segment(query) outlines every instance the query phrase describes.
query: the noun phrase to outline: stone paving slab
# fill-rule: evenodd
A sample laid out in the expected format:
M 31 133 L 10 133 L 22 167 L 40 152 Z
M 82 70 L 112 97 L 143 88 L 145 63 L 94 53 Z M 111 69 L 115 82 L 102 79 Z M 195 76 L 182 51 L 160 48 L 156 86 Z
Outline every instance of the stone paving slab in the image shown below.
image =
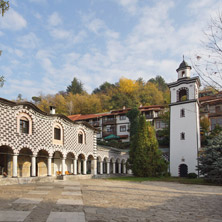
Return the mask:
M 47 195 L 48 193 L 48 191 L 43 191 L 39 190 L 41 191 L 31 190 L 33 191 L 28 192 L 28 194 L 32 194 L 43 195 Z
M 47 220 L 47 222 L 85 222 L 85 214 L 82 212 L 51 212 Z
M 82 189 L 80 187 L 74 186 L 68 186 L 64 187 L 64 190 L 75 191 L 79 191 Z
M 3 222 L 10 221 L 10 222 L 14 221 L 18 222 L 16 221 L 24 221 L 26 217 L 30 214 L 30 211 L 0 211 L 0 221 Z
M 41 189 L 39 190 L 44 189 L 42 190 L 47 189 L 45 190 L 49 189 L 53 189 L 55 187 L 53 186 L 37 186 L 36 189 Z
M 79 191 L 75 191 L 69 192 L 71 191 L 65 191 L 67 192 L 62 192 L 62 195 L 69 196 L 80 196 L 83 194 Z
M 21 204 L 38 204 L 44 199 L 42 198 L 20 198 L 15 201 L 12 203 Z
M 80 199 L 75 200 L 77 199 L 58 199 L 56 204 L 65 205 L 83 205 L 83 201 Z

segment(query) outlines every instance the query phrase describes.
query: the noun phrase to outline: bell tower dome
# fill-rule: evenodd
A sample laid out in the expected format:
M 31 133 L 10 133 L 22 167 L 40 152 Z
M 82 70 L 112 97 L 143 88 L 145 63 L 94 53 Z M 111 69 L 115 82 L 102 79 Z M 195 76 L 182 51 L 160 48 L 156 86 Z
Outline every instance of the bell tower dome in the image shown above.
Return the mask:
M 188 64 L 184 59 L 184 55 L 183 57 L 183 60 L 179 66 L 180 67 L 176 70 L 178 74 L 178 79 L 185 78 L 190 78 L 190 72 L 192 68 Z

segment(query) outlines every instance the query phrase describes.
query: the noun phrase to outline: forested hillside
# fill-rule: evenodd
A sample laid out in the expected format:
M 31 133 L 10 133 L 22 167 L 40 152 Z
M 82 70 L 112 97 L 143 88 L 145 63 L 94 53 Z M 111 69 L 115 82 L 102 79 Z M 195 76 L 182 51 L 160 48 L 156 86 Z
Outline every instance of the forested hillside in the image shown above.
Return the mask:
M 123 106 L 128 107 L 133 107 L 141 105 L 163 105 L 169 103 L 169 91 L 164 79 L 160 76 L 155 77 L 145 82 L 142 78 L 135 80 L 125 78 L 121 78 L 118 82 L 114 84 L 105 82 L 97 88 L 90 94 L 85 91 L 83 83 L 78 80 L 79 79 L 74 78 L 70 85 L 67 87 L 66 91 L 61 91 L 54 95 L 39 95 L 32 97 L 33 101 L 40 109 L 44 111 L 49 112 L 49 106 L 52 105 L 56 106 L 56 112 L 60 114 L 68 115 L 75 114 L 83 114 L 98 113 L 107 111 L 115 109 L 121 109 Z

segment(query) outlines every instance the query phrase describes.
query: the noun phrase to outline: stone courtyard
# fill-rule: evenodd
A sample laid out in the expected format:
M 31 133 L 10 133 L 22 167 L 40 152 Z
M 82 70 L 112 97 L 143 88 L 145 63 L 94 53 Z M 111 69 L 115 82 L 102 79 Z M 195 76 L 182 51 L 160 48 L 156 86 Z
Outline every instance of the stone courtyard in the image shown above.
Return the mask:
M 0 221 L 10 221 L 41 222 L 45 221 L 50 222 L 84 222 L 82 221 L 94 222 L 119 221 L 117 222 L 138 221 L 171 221 L 189 221 L 208 222 L 206 221 L 217 222 L 222 221 L 222 187 L 216 186 L 194 185 L 187 185 L 174 183 L 158 182 L 141 182 L 143 183 L 117 181 L 102 179 L 90 179 L 85 180 L 61 181 L 34 184 L 16 185 L 0 186 Z

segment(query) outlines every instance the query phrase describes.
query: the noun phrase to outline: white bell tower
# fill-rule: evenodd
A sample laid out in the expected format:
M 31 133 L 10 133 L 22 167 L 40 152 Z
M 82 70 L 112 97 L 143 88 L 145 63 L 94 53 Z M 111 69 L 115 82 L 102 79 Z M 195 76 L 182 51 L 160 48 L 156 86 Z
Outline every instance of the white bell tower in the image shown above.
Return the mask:
M 198 163 L 197 159 L 200 146 L 200 138 L 199 115 L 199 108 L 198 93 L 200 85 L 199 77 L 190 78 L 190 73 L 191 67 L 183 60 L 178 69 L 177 68 L 178 77 L 177 81 L 172 83 L 168 84 L 171 93 L 170 116 L 170 172 L 172 176 L 185 176 L 189 173 L 197 173 L 196 167 Z

